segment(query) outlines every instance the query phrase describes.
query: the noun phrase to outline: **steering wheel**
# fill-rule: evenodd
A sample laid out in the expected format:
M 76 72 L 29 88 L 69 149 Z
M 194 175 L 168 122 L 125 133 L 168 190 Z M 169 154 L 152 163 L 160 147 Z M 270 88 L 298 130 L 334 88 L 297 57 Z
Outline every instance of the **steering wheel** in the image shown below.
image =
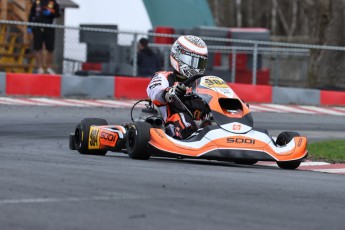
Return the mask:
M 179 102 L 184 109 L 188 112 L 191 117 L 193 117 L 193 114 L 191 112 L 184 103 L 183 101 L 185 101 L 189 99 L 193 99 L 195 95 L 184 95 L 182 99 L 182 100 L 176 95 L 174 95 L 175 100 Z M 191 77 L 182 82 L 181 83 L 185 85 L 185 86 L 204 76 L 207 76 L 205 75 L 195 75 Z
M 182 83 L 182 84 L 187 85 L 204 76 L 207 76 L 205 75 L 201 74 L 203 75 L 195 75 L 187 79 L 183 82 Z
M 207 76 L 205 75 L 197 75 L 193 76 L 189 78 L 182 82 L 180 83 L 183 84 L 186 86 L 190 84 L 190 83 L 195 81 L 200 78 L 204 76 Z M 193 94 L 186 94 L 184 95 L 179 99 L 185 101 L 193 99 L 196 97 L 198 97 Z

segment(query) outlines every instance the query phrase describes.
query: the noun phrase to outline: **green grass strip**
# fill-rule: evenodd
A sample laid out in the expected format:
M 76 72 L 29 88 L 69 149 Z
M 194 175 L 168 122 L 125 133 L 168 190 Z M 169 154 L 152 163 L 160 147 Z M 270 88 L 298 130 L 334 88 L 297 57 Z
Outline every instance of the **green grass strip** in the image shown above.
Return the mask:
M 327 141 L 322 141 L 309 144 L 308 144 L 307 148 L 309 152 L 309 157 L 307 157 L 311 160 L 320 161 L 325 161 L 331 163 L 345 163 L 345 140 L 331 140 Z

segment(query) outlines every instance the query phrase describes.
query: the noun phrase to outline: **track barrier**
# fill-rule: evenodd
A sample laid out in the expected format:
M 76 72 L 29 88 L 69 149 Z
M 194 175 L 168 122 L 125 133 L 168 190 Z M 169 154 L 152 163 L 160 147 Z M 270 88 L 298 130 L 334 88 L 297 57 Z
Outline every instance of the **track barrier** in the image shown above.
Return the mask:
M 151 78 L 130 77 L 120 76 L 91 76 L 83 77 L 71 75 L 60 75 L 9 73 L 0 73 L 0 94 L 7 96 L 29 96 L 52 97 L 72 97 L 93 98 L 97 99 L 101 98 L 128 99 L 140 99 L 147 98 L 146 88 Z M 257 85 L 233 83 L 228 83 L 238 96 L 246 102 L 251 103 L 297 104 L 310 105 L 325 105 L 323 106 L 336 105 L 345 106 L 345 92 L 337 91 L 330 91 L 314 89 L 294 88 L 280 87 L 264 85 Z
M 40 96 L 57 97 L 61 96 L 61 76 L 57 75 L 50 75 L 44 74 L 40 75 L 34 74 L 28 74 L 6 73 L 6 95 L 13 95 L 18 96 L 16 95 Z

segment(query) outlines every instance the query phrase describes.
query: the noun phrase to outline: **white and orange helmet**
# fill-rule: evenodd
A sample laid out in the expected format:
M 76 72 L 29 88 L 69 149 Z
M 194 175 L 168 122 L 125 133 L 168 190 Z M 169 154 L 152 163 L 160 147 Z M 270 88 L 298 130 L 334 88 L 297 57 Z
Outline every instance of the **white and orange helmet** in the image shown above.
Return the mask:
M 195 36 L 189 35 L 184 36 L 180 36 L 174 43 L 171 48 L 170 61 L 173 68 L 183 76 L 187 78 L 194 76 L 194 75 L 203 74 L 206 68 L 207 64 L 208 50 L 205 42 L 200 38 Z

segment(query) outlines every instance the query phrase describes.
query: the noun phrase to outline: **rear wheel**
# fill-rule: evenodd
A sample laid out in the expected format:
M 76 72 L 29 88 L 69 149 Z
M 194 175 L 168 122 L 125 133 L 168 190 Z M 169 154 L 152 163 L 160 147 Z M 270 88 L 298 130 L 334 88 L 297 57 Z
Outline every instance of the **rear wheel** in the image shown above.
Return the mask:
M 282 132 L 282 133 L 278 135 L 276 142 L 277 145 L 279 146 L 283 146 L 287 144 L 295 137 L 300 136 L 300 134 L 296 132 Z M 277 162 L 277 164 L 280 168 L 285 169 L 295 169 L 299 167 L 301 163 L 300 159 L 296 161 L 283 161 Z
M 89 149 L 88 146 L 88 142 L 90 130 L 90 127 L 93 125 L 99 126 L 108 125 L 107 121 L 105 119 L 95 118 L 84 118 L 76 127 L 74 137 L 75 144 L 75 148 L 77 149 L 80 154 L 95 155 L 105 155 L 107 151 L 108 150 L 100 149 Z
M 148 151 L 148 143 L 150 139 L 150 128 L 152 128 L 151 124 L 150 124 L 146 122 L 136 122 L 131 125 L 130 126 L 127 132 L 126 139 L 126 144 L 127 152 L 130 158 L 135 159 L 147 160 L 151 157 Z

